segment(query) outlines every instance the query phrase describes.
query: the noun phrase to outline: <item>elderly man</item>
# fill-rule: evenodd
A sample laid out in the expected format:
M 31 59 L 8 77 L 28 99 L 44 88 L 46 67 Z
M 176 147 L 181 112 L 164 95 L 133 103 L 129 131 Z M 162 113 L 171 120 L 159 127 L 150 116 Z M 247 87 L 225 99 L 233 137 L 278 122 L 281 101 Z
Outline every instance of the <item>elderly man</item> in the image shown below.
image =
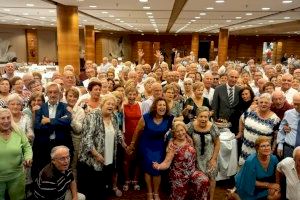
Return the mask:
M 208 98 L 210 106 L 212 103 L 213 97 L 215 89 L 213 87 L 212 89 L 213 76 L 210 72 L 206 72 L 203 77 L 203 81 L 205 88 L 203 95 L 204 97 Z
M 282 85 L 280 89 L 285 93 L 286 98 L 288 102 L 289 103 L 291 104 L 293 100 L 293 97 L 298 91 L 293 88 L 292 87 L 293 80 L 293 76 L 290 74 L 287 73 L 282 76 Z
M 5 74 L 2 75 L 3 78 L 11 79 L 12 78 L 16 75 L 14 74 L 15 70 L 15 67 L 13 63 L 7 63 L 5 66 Z
M 76 86 L 76 81 L 75 74 L 71 71 L 67 70 L 69 71 L 65 71 L 63 74 L 63 78 L 62 78 L 64 82 L 64 91 L 65 91 L 74 86 Z
M 49 100 L 41 106 L 41 107 L 36 113 L 34 124 L 34 128 L 35 138 L 33 144 L 33 160 L 32 175 L 34 179 L 38 174 L 42 168 L 50 162 L 50 150 L 55 146 L 60 145 L 64 145 L 68 147 L 73 151 L 73 145 L 71 135 L 71 113 L 67 109 L 67 105 L 59 101 L 61 93 L 60 85 L 52 82 L 49 82 L 46 87 L 46 94 Z
M 280 183 L 283 176 L 286 178 L 286 199 L 293 200 L 299 200 L 300 198 L 300 183 L 299 179 L 300 173 L 300 147 L 296 147 L 293 152 L 293 157 L 288 157 L 284 159 L 280 162 L 278 163 L 276 173 L 276 183 Z
M 236 70 L 232 70 L 228 72 L 227 77 L 228 75 L 228 80 L 227 84 L 223 84 L 215 88 L 214 96 L 213 94 L 212 108 L 214 112 L 214 117 L 216 120 L 220 119 L 224 119 L 232 123 L 231 131 L 234 133 L 238 133 L 238 123 L 234 122 L 233 121 L 233 113 L 235 113 L 236 108 L 239 102 L 239 95 L 238 95 L 241 88 L 237 86 L 236 85 L 239 74 Z
M 69 168 L 70 164 L 70 157 L 69 148 L 65 146 L 57 146 L 52 148 L 50 156 L 51 156 L 51 163 L 45 166 L 41 171 L 34 185 L 34 198 L 40 200 L 44 199 L 51 200 L 57 200 L 61 199 L 70 200 L 84 200 L 85 196 L 77 192 L 77 186 L 73 176 L 72 170 Z
M 263 75 L 261 71 L 255 71 L 253 74 L 253 82 L 249 84 L 252 89 L 254 93 L 254 94 L 259 94 L 258 79 L 259 81 L 262 77 L 263 79 Z M 254 95 L 256 96 L 258 95 Z
M 272 111 L 282 120 L 284 116 L 284 113 L 288 110 L 292 109 L 293 107 L 293 106 L 289 104 L 286 100 L 284 93 L 281 91 L 274 91 L 272 94 L 272 98 L 271 111 Z
M 277 140 L 278 145 L 277 152 L 279 156 L 284 158 L 293 156 L 292 155 L 292 153 L 295 147 L 300 146 L 300 120 L 299 122 L 300 116 L 300 93 L 298 93 L 294 95 L 293 100 L 294 109 L 291 109 L 285 112 L 284 117 L 281 122 L 279 129 Z
M 93 67 L 88 67 L 86 68 L 85 69 L 85 73 L 87 77 L 87 79 L 82 82 L 84 87 L 87 88 L 89 83 L 90 83 L 90 79 L 94 77 L 96 77 L 97 73 L 96 74 L 96 69 Z
M 142 113 L 144 114 L 148 112 L 149 112 L 155 98 L 161 97 L 163 93 L 162 87 L 160 83 L 156 82 L 157 83 L 152 84 L 152 96 L 150 97 L 146 100 L 142 102 Z
M 179 79 L 178 83 L 181 89 L 181 91 L 184 91 L 184 80 L 186 73 L 186 69 L 183 65 L 179 64 L 181 65 L 178 65 L 177 71 L 179 74 Z

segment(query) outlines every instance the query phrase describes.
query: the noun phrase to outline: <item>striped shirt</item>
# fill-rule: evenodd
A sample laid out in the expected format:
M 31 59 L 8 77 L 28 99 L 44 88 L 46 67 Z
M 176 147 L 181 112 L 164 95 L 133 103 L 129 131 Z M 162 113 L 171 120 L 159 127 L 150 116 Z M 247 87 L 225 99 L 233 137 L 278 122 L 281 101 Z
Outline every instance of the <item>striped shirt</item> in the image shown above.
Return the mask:
M 35 182 L 34 189 L 34 195 L 35 199 L 59 200 L 63 200 L 65 199 L 66 191 L 70 188 L 70 184 L 74 179 L 73 174 L 71 169 L 69 169 L 64 173 L 60 172 L 53 164 L 49 164 L 43 168 Z

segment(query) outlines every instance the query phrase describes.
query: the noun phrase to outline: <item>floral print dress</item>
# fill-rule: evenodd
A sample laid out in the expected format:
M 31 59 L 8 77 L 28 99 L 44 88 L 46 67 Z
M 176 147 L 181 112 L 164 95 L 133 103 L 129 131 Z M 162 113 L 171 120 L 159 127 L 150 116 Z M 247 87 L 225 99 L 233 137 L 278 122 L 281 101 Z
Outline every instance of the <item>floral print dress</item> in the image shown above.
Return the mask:
M 183 200 L 187 198 L 187 195 L 190 199 L 197 200 L 204 200 L 209 199 L 209 180 L 207 176 L 202 172 L 196 169 L 196 152 L 193 146 L 191 146 L 189 142 L 182 146 L 178 146 L 174 144 L 172 140 L 171 140 L 168 147 L 168 151 L 175 151 L 175 153 L 172 164 L 170 170 L 171 193 L 170 200 Z

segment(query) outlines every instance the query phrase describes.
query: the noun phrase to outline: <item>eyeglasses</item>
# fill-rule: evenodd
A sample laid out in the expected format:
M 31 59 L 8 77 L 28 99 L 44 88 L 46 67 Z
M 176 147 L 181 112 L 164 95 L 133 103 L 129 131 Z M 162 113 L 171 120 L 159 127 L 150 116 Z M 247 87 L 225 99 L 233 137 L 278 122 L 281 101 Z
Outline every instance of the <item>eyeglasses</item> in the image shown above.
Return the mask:
M 219 80 L 219 78 L 212 78 L 215 80 Z
M 261 145 L 258 147 L 263 148 L 268 148 L 272 145 L 268 144 L 265 144 L 267 145 Z
M 192 83 L 184 83 L 184 85 L 192 85 Z
M 54 158 L 54 159 L 59 161 L 62 162 L 66 161 L 70 161 L 70 156 L 68 156 L 64 157 Z

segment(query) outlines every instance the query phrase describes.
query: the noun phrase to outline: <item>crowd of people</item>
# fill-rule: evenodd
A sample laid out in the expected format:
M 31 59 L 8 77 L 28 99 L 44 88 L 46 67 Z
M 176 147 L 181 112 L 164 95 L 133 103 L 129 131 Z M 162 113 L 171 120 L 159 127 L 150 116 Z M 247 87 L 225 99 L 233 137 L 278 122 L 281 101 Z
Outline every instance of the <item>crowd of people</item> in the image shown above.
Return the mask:
M 213 200 L 217 176 L 219 171 L 218 158 L 221 146 L 220 135 L 220 124 L 228 126 L 238 142 L 238 164 L 239 170 L 235 177 L 235 187 L 228 192 L 229 198 L 243 199 L 284 199 L 295 200 L 300 199 L 300 61 L 295 59 L 289 62 L 273 65 L 266 62 L 255 63 L 254 58 L 243 64 L 228 61 L 220 67 L 216 61 L 208 61 L 203 57 L 197 61 L 194 56 L 180 57 L 175 55 L 172 64 L 168 65 L 159 51 L 154 52 L 155 63 L 145 63 L 143 50 L 139 49 L 137 63 L 125 62 L 104 57 L 100 66 L 89 60 L 85 62 L 84 70 L 77 78 L 71 65 L 65 66 L 62 73 L 56 71 L 48 83 L 39 72 L 26 73 L 21 77 L 16 76 L 16 69 L 13 63 L 7 63 L 0 82 L 0 199 L 22 200 L 27 199 L 46 199 L 50 200 L 69 199 L 83 199 L 92 200 L 105 199 L 112 195 L 120 197 L 129 190 L 139 190 L 145 184 L 147 200 L 159 200 L 162 181 L 168 186 L 163 188 L 169 192 L 171 200 Z

